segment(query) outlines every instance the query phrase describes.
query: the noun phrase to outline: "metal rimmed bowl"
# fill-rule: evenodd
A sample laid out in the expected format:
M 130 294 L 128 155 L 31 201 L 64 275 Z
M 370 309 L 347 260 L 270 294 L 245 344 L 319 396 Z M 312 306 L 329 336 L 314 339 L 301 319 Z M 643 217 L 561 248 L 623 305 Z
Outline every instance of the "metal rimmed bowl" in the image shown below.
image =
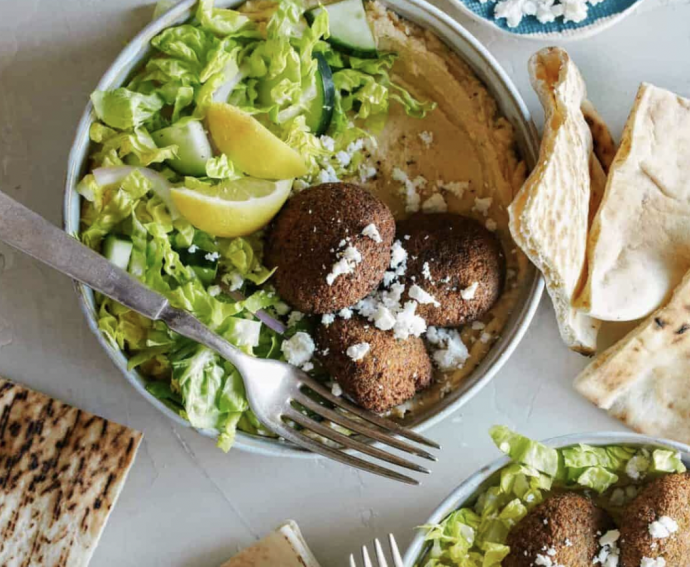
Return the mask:
M 581 443 L 593 446 L 618 445 L 624 445 L 638 447 L 650 447 L 667 449 L 679 452 L 684 463 L 690 470 L 690 446 L 677 442 L 625 432 L 595 432 L 597 433 L 578 434 L 556 437 L 542 442 L 546 445 L 558 449 L 576 445 Z M 453 512 L 467 505 L 472 505 L 481 492 L 495 483 L 498 472 L 512 462 L 509 457 L 502 457 L 482 468 L 462 482 L 440 505 L 423 525 L 434 525 L 439 523 Z M 420 531 L 416 535 L 405 554 L 404 561 L 405 567 L 413 567 L 423 561 L 430 548 L 425 541 L 425 535 Z
M 536 162 L 538 151 L 538 136 L 527 108 L 511 81 L 489 52 L 461 26 L 438 10 L 422 0 L 396 0 L 392 8 L 401 15 L 425 28 L 430 29 L 471 66 L 498 102 L 503 115 L 514 125 L 520 153 L 530 169 Z M 408 426 L 421 431 L 437 423 L 465 403 L 491 379 L 512 353 L 521 339 L 535 312 L 543 289 L 543 283 L 536 269 L 530 268 L 512 314 L 500 338 L 479 366 L 459 387 L 438 402 L 423 409 L 404 422 Z M 122 85 L 151 53 L 150 40 L 166 28 L 183 23 L 191 18 L 196 0 L 184 0 L 140 32 L 121 53 L 105 74 L 97 86 L 99 90 L 113 89 Z M 81 118 L 69 156 L 64 205 L 64 229 L 70 233 L 77 234 L 80 222 L 80 198 L 75 188 L 87 169 L 90 144 L 89 127 L 96 117 L 89 102 Z M 140 374 L 127 368 L 127 360 L 123 353 L 107 341 L 98 329 L 95 299 L 91 290 L 80 284 L 76 285 L 81 307 L 90 327 L 107 353 L 135 389 L 160 411 L 180 425 L 190 426 L 186 421 L 150 394 L 145 387 L 146 381 Z M 316 457 L 311 453 L 297 448 L 285 441 L 253 435 L 238 431 L 234 447 L 252 452 L 275 456 Z M 219 0 L 218 6 L 233 7 L 242 4 L 242 0 Z M 199 430 L 203 434 L 212 438 L 217 432 L 210 430 Z

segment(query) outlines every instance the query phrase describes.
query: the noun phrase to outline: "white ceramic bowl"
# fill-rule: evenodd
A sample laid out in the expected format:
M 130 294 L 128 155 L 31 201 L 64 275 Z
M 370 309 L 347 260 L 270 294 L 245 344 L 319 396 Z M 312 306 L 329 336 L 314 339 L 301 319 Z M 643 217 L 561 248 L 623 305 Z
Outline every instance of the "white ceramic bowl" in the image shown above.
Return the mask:
M 391 5 L 397 13 L 422 26 L 432 30 L 464 59 L 468 62 L 499 103 L 502 113 L 515 127 L 520 152 L 530 168 L 536 163 L 538 152 L 538 135 L 527 108 L 511 81 L 496 61 L 480 43 L 455 21 L 422 0 L 397 0 Z M 499 340 L 473 374 L 466 379 L 460 388 L 450 393 L 438 403 L 415 415 L 404 424 L 420 432 L 443 419 L 466 402 L 491 379 L 517 346 L 531 320 L 539 302 L 543 288 L 543 282 L 536 270 L 531 269 L 512 315 Z M 196 0 L 184 0 L 141 31 L 125 48 L 104 75 L 96 88 L 100 90 L 112 89 L 122 85 L 150 53 L 150 40 L 166 28 L 190 20 Z M 80 198 L 75 189 L 78 182 L 86 172 L 89 152 L 89 126 L 96 119 L 90 102 L 81 118 L 69 156 L 64 205 L 64 229 L 73 234 L 78 232 L 80 215 Z M 189 426 L 187 422 L 146 391 L 144 378 L 138 372 L 127 370 L 127 361 L 122 352 L 108 343 L 98 329 L 96 305 L 92 291 L 84 285 L 76 284 L 81 306 L 90 327 L 107 353 L 135 389 L 160 411 L 180 425 Z M 284 441 L 257 436 L 238 431 L 234 447 L 257 453 L 280 456 L 313 457 L 312 453 L 301 450 Z M 232 7 L 240 4 L 242 0 L 220 0 L 218 6 Z M 218 432 L 202 429 L 202 434 L 212 437 Z
M 554 448 L 563 448 L 581 443 L 594 446 L 611 445 L 650 446 L 669 449 L 680 453 L 685 464 L 690 470 L 690 446 L 675 442 L 626 432 L 597 432 L 584 434 L 575 434 L 548 439 L 543 443 Z M 492 484 L 496 473 L 511 462 L 510 457 L 504 456 L 483 467 L 460 484 L 440 505 L 423 525 L 431 525 L 438 524 L 450 514 L 460 508 L 473 502 L 482 490 Z M 414 567 L 418 561 L 422 560 L 428 549 L 423 532 L 419 531 L 411 543 L 405 554 L 404 561 L 405 567 Z

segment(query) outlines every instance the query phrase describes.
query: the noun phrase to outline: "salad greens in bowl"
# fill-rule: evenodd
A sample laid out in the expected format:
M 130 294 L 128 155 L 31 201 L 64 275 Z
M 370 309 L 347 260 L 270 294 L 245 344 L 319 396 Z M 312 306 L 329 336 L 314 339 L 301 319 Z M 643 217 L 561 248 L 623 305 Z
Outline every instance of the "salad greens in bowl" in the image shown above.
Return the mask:
M 608 527 L 615 534 L 629 506 L 646 485 L 662 477 L 685 472 L 690 460 L 690 447 L 671 441 L 655 439 L 632 433 L 597 433 L 565 436 L 541 442 L 531 440 L 502 426 L 495 426 L 489 431 L 494 443 L 506 455 L 472 475 L 450 494 L 419 531 L 406 553 L 404 564 L 409 567 L 484 567 L 521 564 L 511 553 L 509 535 L 523 519 L 550 498 L 565 494 L 584 496 L 614 520 Z M 557 565 L 563 549 L 547 542 L 541 560 L 538 555 L 528 560 Z M 603 531 L 594 537 L 598 554 L 603 549 L 602 559 L 595 562 L 607 566 L 614 566 L 605 560 L 612 550 L 610 543 L 599 544 Z M 551 523 L 568 524 L 563 518 L 552 518 Z M 620 551 L 617 544 L 613 549 L 616 562 Z M 564 548 L 573 544 L 566 539 Z M 519 555 L 529 556 L 526 550 Z
M 83 116 L 70 154 L 65 203 L 65 229 L 168 299 L 174 307 L 185 309 L 241 350 L 256 357 L 290 359 L 283 343 L 310 333 L 312 322 L 291 312 L 272 287 L 273 270 L 263 262 L 263 230 L 292 194 L 312 185 L 370 175 L 364 161 L 368 146 L 385 124 L 391 109 L 418 120 L 434 109 L 435 102 L 416 98 L 391 76 L 397 53 L 378 50 L 361 0 L 342 0 L 324 6 L 299 0 L 223 2 L 185 0 L 162 15 L 132 40 L 100 82 Z M 240 374 L 217 354 L 83 287 L 76 285 L 88 320 L 102 345 L 138 391 L 169 417 L 216 438 L 223 451 L 235 445 L 270 454 L 310 455 L 273 436 L 257 421 L 248 404 Z M 537 304 L 542 287 L 534 271 L 512 325 L 493 355 L 496 366 L 505 359 L 519 339 Z M 521 125 L 517 137 L 527 143 L 531 162 L 536 148 L 526 109 L 488 55 L 482 60 L 492 80 L 505 92 L 506 113 Z M 406 0 L 403 5 L 410 15 L 453 35 L 472 57 L 484 57 L 476 42 L 421 0 Z M 487 369 L 468 382 L 466 399 L 491 375 Z M 293 351 L 310 346 L 295 339 Z

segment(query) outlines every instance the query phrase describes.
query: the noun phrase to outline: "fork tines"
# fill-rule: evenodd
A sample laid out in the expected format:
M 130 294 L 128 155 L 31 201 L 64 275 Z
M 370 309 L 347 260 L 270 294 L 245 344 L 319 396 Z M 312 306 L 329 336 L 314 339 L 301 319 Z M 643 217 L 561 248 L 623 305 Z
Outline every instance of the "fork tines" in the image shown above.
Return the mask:
M 430 470 L 370 443 L 375 441 L 405 453 L 432 461 L 437 461 L 436 457 L 427 451 L 395 436 L 403 437 L 408 440 L 440 450 L 438 444 L 390 420 L 363 409 L 343 398 L 333 395 L 331 391 L 316 380 L 305 375 L 300 378 L 304 386 L 334 406 L 335 409 L 322 405 L 305 391 L 301 391 L 293 397 L 292 401 L 324 421 L 319 421 L 293 407 L 285 412 L 282 417 L 286 431 L 279 432 L 286 438 L 314 452 L 319 453 L 343 463 L 366 471 L 409 484 L 418 485 L 418 480 L 350 454 L 355 451 L 400 467 L 420 473 L 430 474 Z M 307 432 L 328 440 L 323 442 L 307 434 Z M 356 433 L 357 437 L 350 436 L 340 428 Z M 299 425 L 302 431 L 287 424 L 286 421 Z
M 392 567 L 403 567 L 403 561 L 393 534 L 389 534 L 389 544 L 391 551 L 393 564 Z M 379 539 L 375 539 L 374 543 L 378 567 L 389 567 L 386 557 Z M 363 545 L 362 550 L 362 558 L 364 567 L 373 567 L 373 565 L 367 547 Z M 350 567 L 357 567 L 357 565 L 353 553 L 350 556 Z

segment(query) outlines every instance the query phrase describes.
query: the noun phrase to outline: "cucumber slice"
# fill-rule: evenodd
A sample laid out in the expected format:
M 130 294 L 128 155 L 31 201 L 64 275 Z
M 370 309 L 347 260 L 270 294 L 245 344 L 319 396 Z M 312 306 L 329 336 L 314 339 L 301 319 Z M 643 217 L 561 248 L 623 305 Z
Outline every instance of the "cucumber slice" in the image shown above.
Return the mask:
M 332 119 L 335 101 L 335 91 L 331 69 L 322 53 L 316 53 L 315 57 L 318 65 L 316 75 L 316 82 L 317 94 L 306 113 L 306 124 L 315 135 L 319 136 L 325 134 L 327 131 Z
M 206 176 L 206 162 L 212 155 L 212 149 L 204 128 L 200 121 L 189 119 L 184 119 L 175 124 L 153 133 L 152 137 L 159 146 L 178 145 L 178 158 L 169 161 L 170 166 L 183 175 Z
M 104 239 L 103 248 L 103 255 L 112 263 L 116 266 L 124 270 L 127 270 L 132 252 L 133 248 L 133 243 L 125 238 L 111 234 Z
M 329 18 L 330 36 L 328 40 L 335 48 L 355 56 L 365 58 L 377 57 L 376 41 L 368 23 L 366 14 L 362 0 L 343 0 L 342 1 L 313 9 L 304 14 L 310 24 L 323 8 L 327 11 Z

